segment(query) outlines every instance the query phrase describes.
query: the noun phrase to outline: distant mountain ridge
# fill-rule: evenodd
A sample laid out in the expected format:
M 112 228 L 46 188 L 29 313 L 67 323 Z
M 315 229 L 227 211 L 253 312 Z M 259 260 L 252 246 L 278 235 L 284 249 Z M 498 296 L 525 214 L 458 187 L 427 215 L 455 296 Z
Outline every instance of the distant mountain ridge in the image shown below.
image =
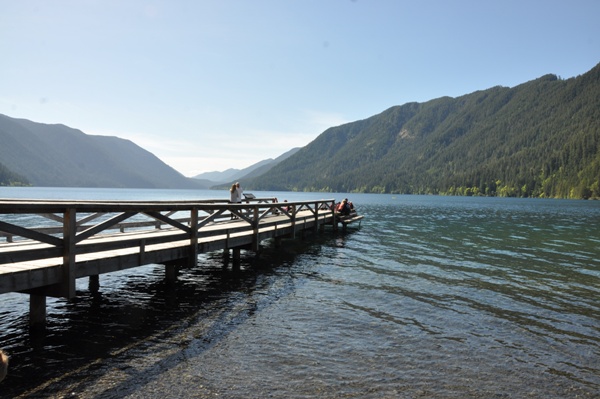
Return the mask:
M 271 158 L 261 161 L 243 169 L 230 169 L 220 172 L 216 171 L 203 173 L 192 177 L 195 179 L 201 180 L 207 185 L 221 188 L 225 185 L 230 184 L 236 181 L 254 178 L 259 176 L 265 173 L 300 150 L 300 148 L 294 148 L 274 159 Z
M 49 125 L 0 115 L 0 161 L 10 172 L 24 177 L 27 183 L 36 186 L 59 187 L 113 187 L 136 188 L 203 188 L 199 182 L 185 177 L 152 154 L 128 140 L 114 137 L 87 135 L 79 130 L 58 124 Z
M 272 163 L 272 159 L 267 159 L 269 160 L 264 160 L 243 169 L 237 169 L 231 168 L 224 171 L 219 171 L 207 172 L 197 175 L 192 178 L 196 179 L 202 179 L 210 181 L 213 184 L 219 184 L 227 182 L 238 179 L 242 176 L 266 164 Z
M 54 187 L 97 187 L 206 189 L 249 177 L 259 176 L 299 150 L 299 148 L 292 149 L 275 159 L 267 159 L 243 169 L 231 169 L 221 172 L 206 173 L 190 178 L 185 177 L 152 154 L 128 140 L 115 137 L 88 135 L 79 130 L 60 124 L 46 124 L 0 115 L 0 185 L 28 185 Z

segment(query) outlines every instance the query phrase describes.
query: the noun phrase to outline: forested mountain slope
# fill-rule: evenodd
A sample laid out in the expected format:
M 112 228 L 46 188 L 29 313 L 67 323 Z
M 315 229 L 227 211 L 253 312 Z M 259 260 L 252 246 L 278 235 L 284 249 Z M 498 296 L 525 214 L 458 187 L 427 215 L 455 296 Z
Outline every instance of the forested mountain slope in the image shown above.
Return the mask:
M 1 163 L 0 164 L 0 186 L 15 186 L 28 185 L 29 183 L 25 177 L 13 172 Z
M 0 161 L 12 175 L 13 184 L 18 175 L 24 177 L 25 182 L 37 186 L 66 187 L 115 187 L 138 188 L 198 188 L 200 183 L 185 177 L 152 154 L 130 141 L 114 137 L 87 135 L 80 131 L 63 125 L 49 125 L 0 115 Z
M 548 75 L 512 88 L 496 87 L 455 98 L 444 97 L 423 103 L 411 103 L 394 107 L 367 119 L 328 129 L 310 144 L 268 172 L 245 184 L 248 189 L 271 190 L 477 195 L 568 198 L 600 198 L 600 64 L 586 74 L 565 80 Z

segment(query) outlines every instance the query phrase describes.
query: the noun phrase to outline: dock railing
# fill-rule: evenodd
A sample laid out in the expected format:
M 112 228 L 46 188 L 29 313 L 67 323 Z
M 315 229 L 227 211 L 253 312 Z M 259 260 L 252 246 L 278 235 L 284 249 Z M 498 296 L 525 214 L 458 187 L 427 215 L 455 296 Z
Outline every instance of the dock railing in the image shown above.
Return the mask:
M 75 295 L 75 279 L 152 263 L 163 263 L 179 259 L 187 259 L 190 265 L 196 265 L 198 252 L 207 252 L 211 250 L 247 247 L 257 251 L 260 240 L 285 236 L 294 237 L 296 231 L 331 224 L 335 226 L 333 209 L 334 199 L 277 203 L 274 198 L 255 198 L 236 205 L 223 200 L 181 201 L 56 201 L 34 200 L 0 200 L 0 293 L 35 289 L 45 286 L 47 295 L 71 298 Z M 12 273 L 12 283 L 2 279 L 2 274 Z

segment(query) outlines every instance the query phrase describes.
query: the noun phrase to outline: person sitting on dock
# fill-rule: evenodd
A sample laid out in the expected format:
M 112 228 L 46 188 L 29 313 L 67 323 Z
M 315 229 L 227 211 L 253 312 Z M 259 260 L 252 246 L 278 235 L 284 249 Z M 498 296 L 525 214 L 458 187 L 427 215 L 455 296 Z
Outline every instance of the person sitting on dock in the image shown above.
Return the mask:
M 353 209 L 353 206 L 351 202 L 350 203 L 346 197 L 341 203 L 339 203 L 336 209 L 337 212 L 344 216 L 350 215 Z
M 290 206 L 286 206 L 282 208 L 284 212 L 288 213 L 289 212 L 292 210 Z M 288 202 L 287 199 L 283 201 L 287 203 Z
M 0 382 L 4 379 L 7 374 L 8 366 L 8 361 L 9 361 L 8 357 L 4 351 L 0 349 Z

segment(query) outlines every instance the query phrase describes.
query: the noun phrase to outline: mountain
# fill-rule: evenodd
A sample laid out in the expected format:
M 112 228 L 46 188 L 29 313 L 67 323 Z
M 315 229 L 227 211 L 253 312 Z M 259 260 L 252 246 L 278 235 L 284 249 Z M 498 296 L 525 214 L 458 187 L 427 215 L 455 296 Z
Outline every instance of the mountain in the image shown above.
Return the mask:
M 291 156 L 298 152 L 301 148 L 294 148 L 274 159 L 270 159 L 267 162 L 252 170 L 245 169 L 241 175 L 237 180 L 244 180 L 249 179 L 260 176 L 275 167 L 280 163 Z
M 259 176 L 265 173 L 284 160 L 288 158 L 300 150 L 300 148 L 294 148 L 274 159 L 269 158 L 269 159 L 261 161 L 243 169 L 230 169 L 220 172 L 216 171 L 203 173 L 192 177 L 195 179 L 202 179 L 204 183 L 217 188 L 222 188 L 235 181 L 242 180 Z
M 29 184 L 43 186 L 160 188 L 202 188 L 243 179 L 245 189 L 259 190 L 360 192 L 568 198 L 600 198 L 600 63 L 585 74 L 565 80 L 550 74 L 512 88 L 498 86 L 455 98 L 443 97 L 423 103 L 409 103 L 393 107 L 369 118 L 328 129 L 306 147 L 292 150 L 274 160 L 264 160 L 246 169 L 204 174 L 188 179 L 134 143 L 116 137 L 92 136 L 63 125 L 47 125 L 0 115 L 0 184 Z
M 455 98 L 445 97 L 422 103 L 410 103 L 393 107 L 367 119 L 330 128 L 305 147 L 264 174 L 244 182 L 247 189 L 270 190 L 475 195 L 565 198 L 600 198 L 600 63 L 584 75 L 564 80 L 554 75 L 547 75 L 512 88 L 498 86 Z
M 234 181 L 240 177 L 253 171 L 263 166 L 272 162 L 272 158 L 267 160 L 264 160 L 243 169 L 237 169 L 231 168 L 221 172 L 217 171 L 203 173 L 192 177 L 195 179 L 204 179 L 216 184 Z
M 0 162 L 0 186 L 10 186 L 29 185 L 28 179 L 12 171 L 5 166 Z
M 0 161 L 5 168 L 24 177 L 25 181 L 35 186 L 66 187 L 115 187 L 138 188 L 202 188 L 202 183 L 185 177 L 152 154 L 130 141 L 114 137 L 87 135 L 81 131 L 59 124 L 48 125 L 0 115 Z
M 195 179 L 209 181 L 213 184 L 216 182 L 222 182 L 235 180 L 240 173 L 240 169 L 235 169 L 231 168 L 224 171 L 215 171 L 202 173 L 192 177 Z

